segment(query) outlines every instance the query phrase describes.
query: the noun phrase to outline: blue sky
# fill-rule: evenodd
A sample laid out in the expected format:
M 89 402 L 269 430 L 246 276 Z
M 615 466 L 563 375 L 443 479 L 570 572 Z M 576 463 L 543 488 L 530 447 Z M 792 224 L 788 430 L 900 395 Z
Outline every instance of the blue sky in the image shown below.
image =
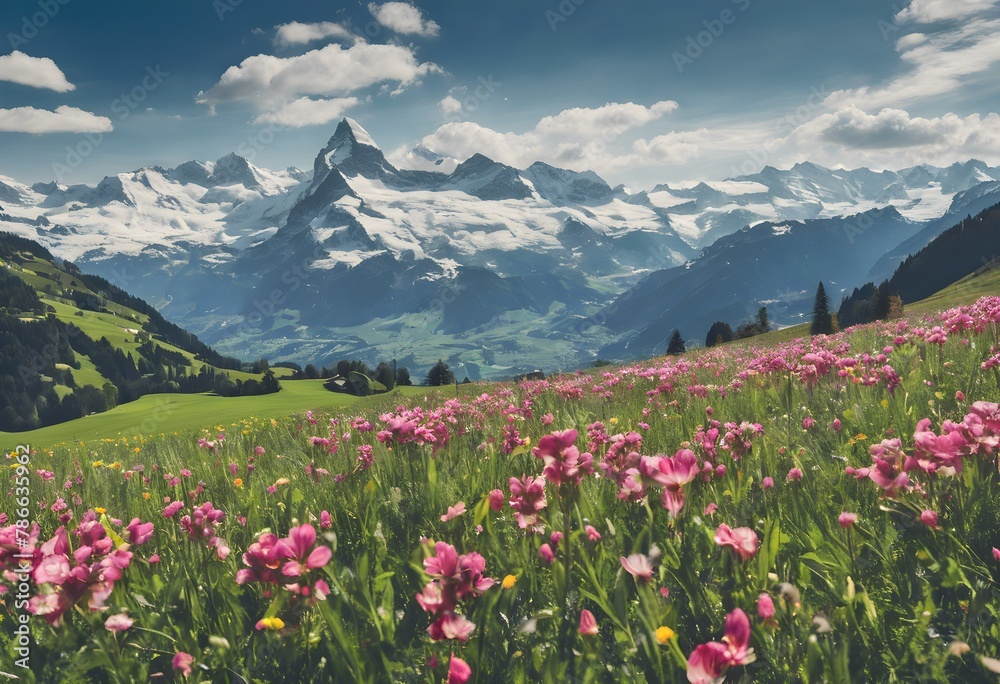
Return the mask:
M 358 119 L 397 165 L 418 167 L 425 162 L 407 152 L 419 143 L 460 161 L 477 151 L 522 168 L 538 159 L 569 168 L 595 170 L 611 182 L 638 188 L 681 179 L 719 178 L 808 159 L 829 165 L 898 168 L 924 162 L 942 165 L 974 156 L 1000 164 L 1000 82 L 994 75 L 1000 62 L 1000 0 L 820 1 L 812 0 L 550 0 L 370 2 L 238 0 L 160 1 L 6 0 L 0 14 L 0 174 L 26 181 L 95 182 L 106 175 L 150 165 L 172 166 L 190 159 L 211 160 L 235 150 L 263 167 L 309 166 L 343 114 Z

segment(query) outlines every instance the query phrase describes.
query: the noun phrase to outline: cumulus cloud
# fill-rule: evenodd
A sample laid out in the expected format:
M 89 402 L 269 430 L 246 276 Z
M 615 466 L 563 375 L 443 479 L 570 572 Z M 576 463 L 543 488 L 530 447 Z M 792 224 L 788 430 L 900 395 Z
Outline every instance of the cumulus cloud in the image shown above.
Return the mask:
M 1000 115 L 993 113 L 983 116 L 976 114 L 964 117 L 951 113 L 935 118 L 912 116 L 905 110 L 886 108 L 872 115 L 854 106 L 822 115 L 796 129 L 789 137 L 789 144 L 817 159 L 838 158 L 842 164 L 849 160 L 857 164 L 869 164 L 884 168 L 897 168 L 908 163 L 946 164 L 971 158 L 995 158 L 1000 152 Z
M 74 90 L 75 86 L 68 81 L 65 75 L 52 59 L 31 57 L 19 51 L 15 51 L 8 55 L 0 56 L 0 81 L 6 81 L 37 88 L 49 89 L 59 92 L 66 92 Z
M 940 97 L 993 74 L 1000 63 L 1000 42 L 996 38 L 1000 30 L 1000 18 L 975 18 L 959 26 L 933 33 L 916 33 L 903 36 L 896 42 L 896 49 L 903 66 L 901 73 L 882 85 L 832 92 L 825 103 L 835 109 L 854 105 L 868 109 L 903 106 L 915 102 L 932 102 Z
M 328 103 L 344 101 L 329 98 L 343 97 L 377 84 L 394 84 L 393 94 L 417 83 L 427 74 L 440 72 L 441 68 L 432 63 L 421 63 L 411 48 L 398 45 L 380 45 L 360 42 L 346 48 L 336 43 L 295 56 L 285 58 L 261 54 L 247 58 L 241 64 L 229 68 L 212 88 L 199 94 L 196 101 L 212 108 L 223 103 L 244 102 L 253 104 L 262 116 L 285 117 L 281 112 L 304 115 L 303 120 L 322 117 L 336 106 Z M 309 100 L 310 95 L 322 100 Z
M 898 22 L 929 23 L 967 18 L 998 6 L 998 0 L 912 0 L 908 6 L 897 13 L 896 18 Z
M 871 149 L 882 149 L 915 146 L 938 142 L 945 132 L 945 127 L 951 127 L 960 121 L 955 115 L 932 120 L 911 116 L 904 110 L 887 108 L 874 115 L 865 112 L 859 108 L 852 106 L 833 113 L 822 115 L 797 129 L 798 137 L 813 138 L 850 148 Z
M 420 9 L 409 3 L 403 2 L 387 2 L 380 5 L 376 3 L 369 3 L 368 8 L 374 18 L 385 27 L 399 34 L 406 34 L 427 37 L 434 37 L 439 34 L 440 28 L 436 22 L 426 19 Z
M 330 22 L 304 23 L 294 22 L 276 26 L 275 44 L 279 47 L 287 47 L 297 45 L 304 45 L 315 41 L 331 39 L 354 41 L 357 37 L 349 30 L 341 24 Z
M 74 107 L 60 106 L 54 111 L 43 110 L 32 107 L 20 107 L 12 109 L 0 109 L 0 132 L 16 132 L 36 134 L 53 133 L 105 133 L 113 130 L 111 120 Z
M 590 137 L 624 132 L 630 129 L 647 124 L 675 111 L 679 107 L 675 101 L 662 101 L 647 107 L 631 103 L 610 103 L 597 108 L 574 108 L 565 110 L 556 115 L 541 119 L 535 129 L 536 134 L 582 137 Z
M 713 139 L 715 135 L 707 129 L 700 129 L 693 131 L 671 132 L 654 138 L 650 140 L 640 139 L 633 144 L 633 149 L 636 154 L 634 158 L 637 163 L 641 160 L 644 164 L 683 164 L 701 155 L 703 145 Z
M 442 112 L 447 116 L 454 115 L 462 111 L 463 107 L 462 103 L 455 97 L 451 94 L 449 94 L 438 103 L 438 105 Z
M 651 141 L 636 141 L 630 148 L 626 133 L 662 118 L 678 108 L 677 102 L 663 101 L 648 106 L 632 103 L 611 103 L 595 108 L 571 108 L 543 118 L 530 130 L 524 133 L 502 132 L 468 121 L 448 122 L 420 141 L 422 146 L 450 159 L 465 160 L 477 152 L 520 169 L 540 160 L 570 169 L 607 172 L 634 166 L 646 166 L 693 158 L 698 152 L 697 141 L 706 137 L 702 131 L 662 136 Z M 410 154 L 410 149 L 404 147 L 391 153 L 390 158 L 403 168 L 424 168 L 424 156 Z M 438 106 L 447 113 L 458 113 L 463 105 L 450 93 Z
M 346 111 L 360 102 L 357 97 L 339 98 L 326 100 L 322 99 L 316 100 L 304 97 L 289 103 L 274 111 L 262 113 L 256 117 L 255 123 L 272 124 L 291 127 L 300 127 L 314 125 L 322 125 L 342 117 Z

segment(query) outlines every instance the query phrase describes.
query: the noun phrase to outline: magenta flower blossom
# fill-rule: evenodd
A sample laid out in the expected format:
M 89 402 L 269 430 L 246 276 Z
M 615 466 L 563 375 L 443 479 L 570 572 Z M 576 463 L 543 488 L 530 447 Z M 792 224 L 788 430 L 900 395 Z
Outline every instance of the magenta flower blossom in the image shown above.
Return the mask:
M 540 458 L 544 461 L 543 475 L 551 484 L 558 485 L 564 482 L 577 485 L 582 481 L 583 477 L 593 472 L 593 457 L 589 452 L 581 454 L 575 444 L 578 433 L 575 429 L 552 433 L 541 438 L 537 447 L 533 448 L 532 452 L 535 457 Z
M 7 548 L 30 552 L 34 559 L 33 578 L 39 592 L 28 601 L 27 612 L 42 617 L 55 628 L 61 625 L 64 614 L 75 606 L 84 605 L 91 611 L 101 611 L 122 573 L 130 564 L 133 554 L 123 549 L 116 549 L 93 510 L 84 513 L 74 535 L 78 538 L 72 552 L 66 527 L 59 527 L 51 539 L 37 547 L 38 530 L 34 527 L 26 540 L 16 532 L 13 525 L 0 530 L 0 567 L 8 566 L 9 561 L 4 558 Z
M 282 581 L 279 571 L 283 557 L 277 545 L 278 537 L 272 533 L 263 533 L 249 548 L 243 556 L 244 564 L 249 567 L 238 570 L 236 576 L 236 583 L 240 585 L 252 582 L 258 582 L 272 584 L 278 584 Z
M 545 478 L 541 476 L 535 477 L 525 476 L 521 479 L 512 476 L 509 481 L 511 496 L 509 502 L 511 507 L 517 512 L 516 516 L 520 527 L 524 529 L 537 524 L 539 518 L 538 513 L 546 507 L 545 484 Z
M 901 468 L 902 451 L 900 438 L 883 440 L 880 444 L 871 446 L 869 450 L 874 465 L 868 471 L 868 477 L 880 487 L 882 488 L 886 495 L 893 497 L 900 490 L 910 486 L 910 479 Z
M 591 525 L 585 525 L 585 531 L 588 537 L 591 542 L 598 542 L 601 538 L 601 534 L 596 528 Z
M 749 642 L 751 630 L 748 617 L 742 610 L 737 608 L 727 616 L 725 624 L 725 632 L 723 640 L 727 645 L 727 653 L 731 665 L 746 665 L 754 661 L 753 649 L 749 648 Z
M 769 477 L 763 477 L 762 484 L 762 488 L 766 491 L 772 489 L 775 485 L 773 478 Z
M 803 476 L 803 472 L 798 467 L 792 467 L 789 471 L 786 477 L 786 481 L 800 481 Z
M 815 424 L 815 419 L 810 416 L 806 416 L 802 421 L 802 426 L 804 430 L 810 430 Z
M 717 642 L 710 642 L 706 644 L 699 644 L 689 656 L 687 668 L 687 679 L 692 684 L 720 684 L 723 680 L 723 676 L 729 666 L 725 645 Z
M 447 522 L 459 516 L 463 515 L 466 511 L 466 506 L 464 502 L 461 501 L 452 506 L 449 506 L 446 513 L 439 518 L 443 522 Z
M 840 514 L 838 518 L 838 523 L 841 527 L 846 529 L 851 527 L 856 522 L 858 518 L 857 514 L 845 511 Z
M 499 489 L 493 489 L 489 494 L 489 505 L 492 510 L 496 512 L 501 511 L 505 502 L 505 495 L 503 491 Z
M 995 561 L 1000 562 L 1000 550 L 996 547 L 992 547 L 992 551 L 993 557 Z
M 586 609 L 581 611 L 579 629 L 579 633 L 584 636 L 594 636 L 598 635 L 599 631 L 596 619 L 592 612 Z
M 923 524 L 930 528 L 937 528 L 938 524 L 938 514 L 932 510 L 923 510 L 920 515 L 920 519 Z
M 653 567 L 649 557 L 643 554 L 632 554 L 627 558 L 621 557 L 620 561 L 623 568 L 641 582 L 648 582 L 652 579 Z
M 711 642 L 697 646 L 689 657 L 687 672 L 688 681 L 694 684 L 716 684 L 721 681 L 730 667 L 749 664 L 755 660 L 753 649 L 749 648 L 750 626 L 749 619 L 743 611 L 737 608 L 726 617 L 725 632 L 722 642 Z
M 692 481 L 699 474 L 699 468 L 696 456 L 691 450 L 681 449 L 672 457 L 643 458 L 640 465 L 640 473 L 662 486 L 675 491 L 680 489 L 684 485 Z
M 431 580 L 416 596 L 417 602 L 425 612 L 439 616 L 427 629 L 432 640 L 455 639 L 466 642 L 476 625 L 453 612 L 460 601 L 477 596 L 494 585 L 494 580 L 483 575 L 485 571 L 485 560 L 480 554 L 473 552 L 459 556 L 455 548 L 445 542 L 437 542 L 435 546 L 435 554 L 424 559 L 424 567 Z
M 163 511 L 163 518 L 170 518 L 174 516 L 178 511 L 184 507 L 183 501 L 174 501 L 166 506 Z
M 172 668 L 180 673 L 185 677 L 192 675 L 192 668 L 191 666 L 195 660 L 193 656 L 185 652 L 177 652 L 172 660 Z
M 130 628 L 135 622 L 125 614 L 115 614 L 107 618 L 104 624 L 106 629 L 113 632 L 123 632 Z
M 314 527 L 310 524 L 304 524 L 290 530 L 288 538 L 277 541 L 277 552 L 285 557 L 290 559 L 282 567 L 281 571 L 284 576 L 295 577 L 304 574 L 310 570 L 324 567 L 332 557 L 332 552 L 327 546 L 317 546 L 313 548 L 316 541 L 316 533 Z
M 555 556 L 553 551 L 549 543 L 545 543 L 541 545 L 538 551 L 539 556 L 546 564 L 550 564 L 554 562 Z
M 450 659 L 447 684 L 466 684 L 471 677 L 472 673 L 471 667 L 462 659 L 452 655 Z
M 746 561 L 757 553 L 759 542 L 757 535 L 752 529 L 744 527 L 734 529 L 723 523 L 719 525 L 714 536 L 715 543 L 720 546 L 732 548 L 742 561 Z
M 434 641 L 449 640 L 457 640 L 463 642 L 467 642 L 475 628 L 475 624 L 463 616 L 453 613 L 449 613 L 442 616 L 430 625 L 427 631 L 430 637 Z
M 207 502 L 193 509 L 192 514 L 183 516 L 180 521 L 181 528 L 193 539 L 203 539 L 209 541 L 215 537 L 215 530 L 225 518 L 225 513 L 221 510 L 215 508 L 211 502 Z
M 770 595 L 766 593 L 759 594 L 757 605 L 757 611 L 759 619 L 766 621 L 774 617 L 775 611 L 773 600 Z
M 127 527 L 127 530 L 130 544 L 138 546 L 144 543 L 150 539 L 153 533 L 154 527 L 153 523 L 141 523 L 140 518 L 134 518 Z

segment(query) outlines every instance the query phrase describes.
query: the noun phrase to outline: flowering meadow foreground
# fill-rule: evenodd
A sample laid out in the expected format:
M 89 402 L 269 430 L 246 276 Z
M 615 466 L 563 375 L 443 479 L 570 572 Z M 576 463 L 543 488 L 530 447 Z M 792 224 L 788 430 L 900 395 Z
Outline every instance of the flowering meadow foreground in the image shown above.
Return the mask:
M 31 682 L 330 682 L 723 682 L 996 682 L 1000 671 L 1000 495 L 997 458 L 1000 444 L 1000 297 L 926 319 L 883 323 L 770 348 L 728 346 L 682 357 L 525 383 L 480 387 L 478 395 L 436 396 L 366 414 L 304 415 L 285 421 L 246 420 L 195 439 L 166 437 L 31 454 L 29 467 L 9 453 L 10 493 L 0 503 L 0 651 L 0 673 Z M 30 496 L 30 529 L 19 528 L 19 496 Z

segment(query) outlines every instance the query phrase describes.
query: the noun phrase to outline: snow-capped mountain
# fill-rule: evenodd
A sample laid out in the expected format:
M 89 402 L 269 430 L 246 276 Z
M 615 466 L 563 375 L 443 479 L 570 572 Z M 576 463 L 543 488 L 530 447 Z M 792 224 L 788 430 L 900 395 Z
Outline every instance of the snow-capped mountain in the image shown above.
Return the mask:
M 864 280 L 868 271 L 879 256 L 915 234 L 923 224 L 907 219 L 891 206 L 853 216 L 761 223 L 721 238 L 686 265 L 652 273 L 613 302 L 599 319 L 616 336 L 616 341 L 601 352 L 616 357 L 649 355 L 661 349 L 675 328 L 696 341 L 703 336 L 715 321 L 725 321 L 734 327 L 753 316 L 760 306 L 767 306 L 771 322 L 784 326 L 801 322 L 803 315 L 811 309 L 818 281 L 823 280 L 835 306 L 843 294 Z
M 43 219 L 51 226 L 26 236 L 41 240 L 63 258 L 86 263 L 120 255 L 136 256 L 149 247 L 171 249 L 181 244 L 197 245 L 222 253 L 232 248 L 262 240 L 286 220 L 290 202 L 305 177 L 299 170 L 275 172 L 255 167 L 242 157 L 229 155 L 215 162 L 188 162 L 173 169 L 151 167 L 107 177 L 95 186 L 79 185 L 37 184 L 30 189 L 18 188 L 19 199 L 4 202 L 9 214 L 24 218 Z
M 866 270 L 889 248 L 902 249 L 966 206 L 987 202 L 1000 187 L 1000 171 L 975 160 L 943 169 L 924 165 L 898 171 L 838 170 L 807 163 L 717 182 L 670 183 L 635 193 L 608 184 L 595 173 L 564 170 L 539 162 L 520 170 L 478 154 L 459 162 L 420 146 L 404 157 L 416 168 L 402 169 L 390 163 L 373 138 L 355 121 L 345 118 L 315 157 L 311 172 L 266 170 L 232 153 L 214 162 L 189 161 L 171 169 L 152 167 L 108 177 L 95 186 L 42 183 L 29 187 L 0 176 L 0 229 L 21 234 L 138 294 L 224 352 L 326 363 L 348 355 L 396 357 L 418 368 L 443 358 L 465 366 L 470 377 L 504 374 L 529 367 L 573 367 L 601 349 L 626 349 L 615 343 L 631 334 L 620 324 L 597 328 L 587 322 L 615 314 L 603 308 L 650 273 L 674 269 L 694 259 L 700 250 L 756 224 L 766 224 L 761 237 L 733 242 L 767 250 L 787 226 L 802 260 L 826 258 L 805 235 L 817 225 L 851 232 L 853 216 L 891 207 L 892 228 L 867 237 Z M 838 276 L 848 288 L 854 271 Z M 724 297 L 708 287 L 702 295 Z

